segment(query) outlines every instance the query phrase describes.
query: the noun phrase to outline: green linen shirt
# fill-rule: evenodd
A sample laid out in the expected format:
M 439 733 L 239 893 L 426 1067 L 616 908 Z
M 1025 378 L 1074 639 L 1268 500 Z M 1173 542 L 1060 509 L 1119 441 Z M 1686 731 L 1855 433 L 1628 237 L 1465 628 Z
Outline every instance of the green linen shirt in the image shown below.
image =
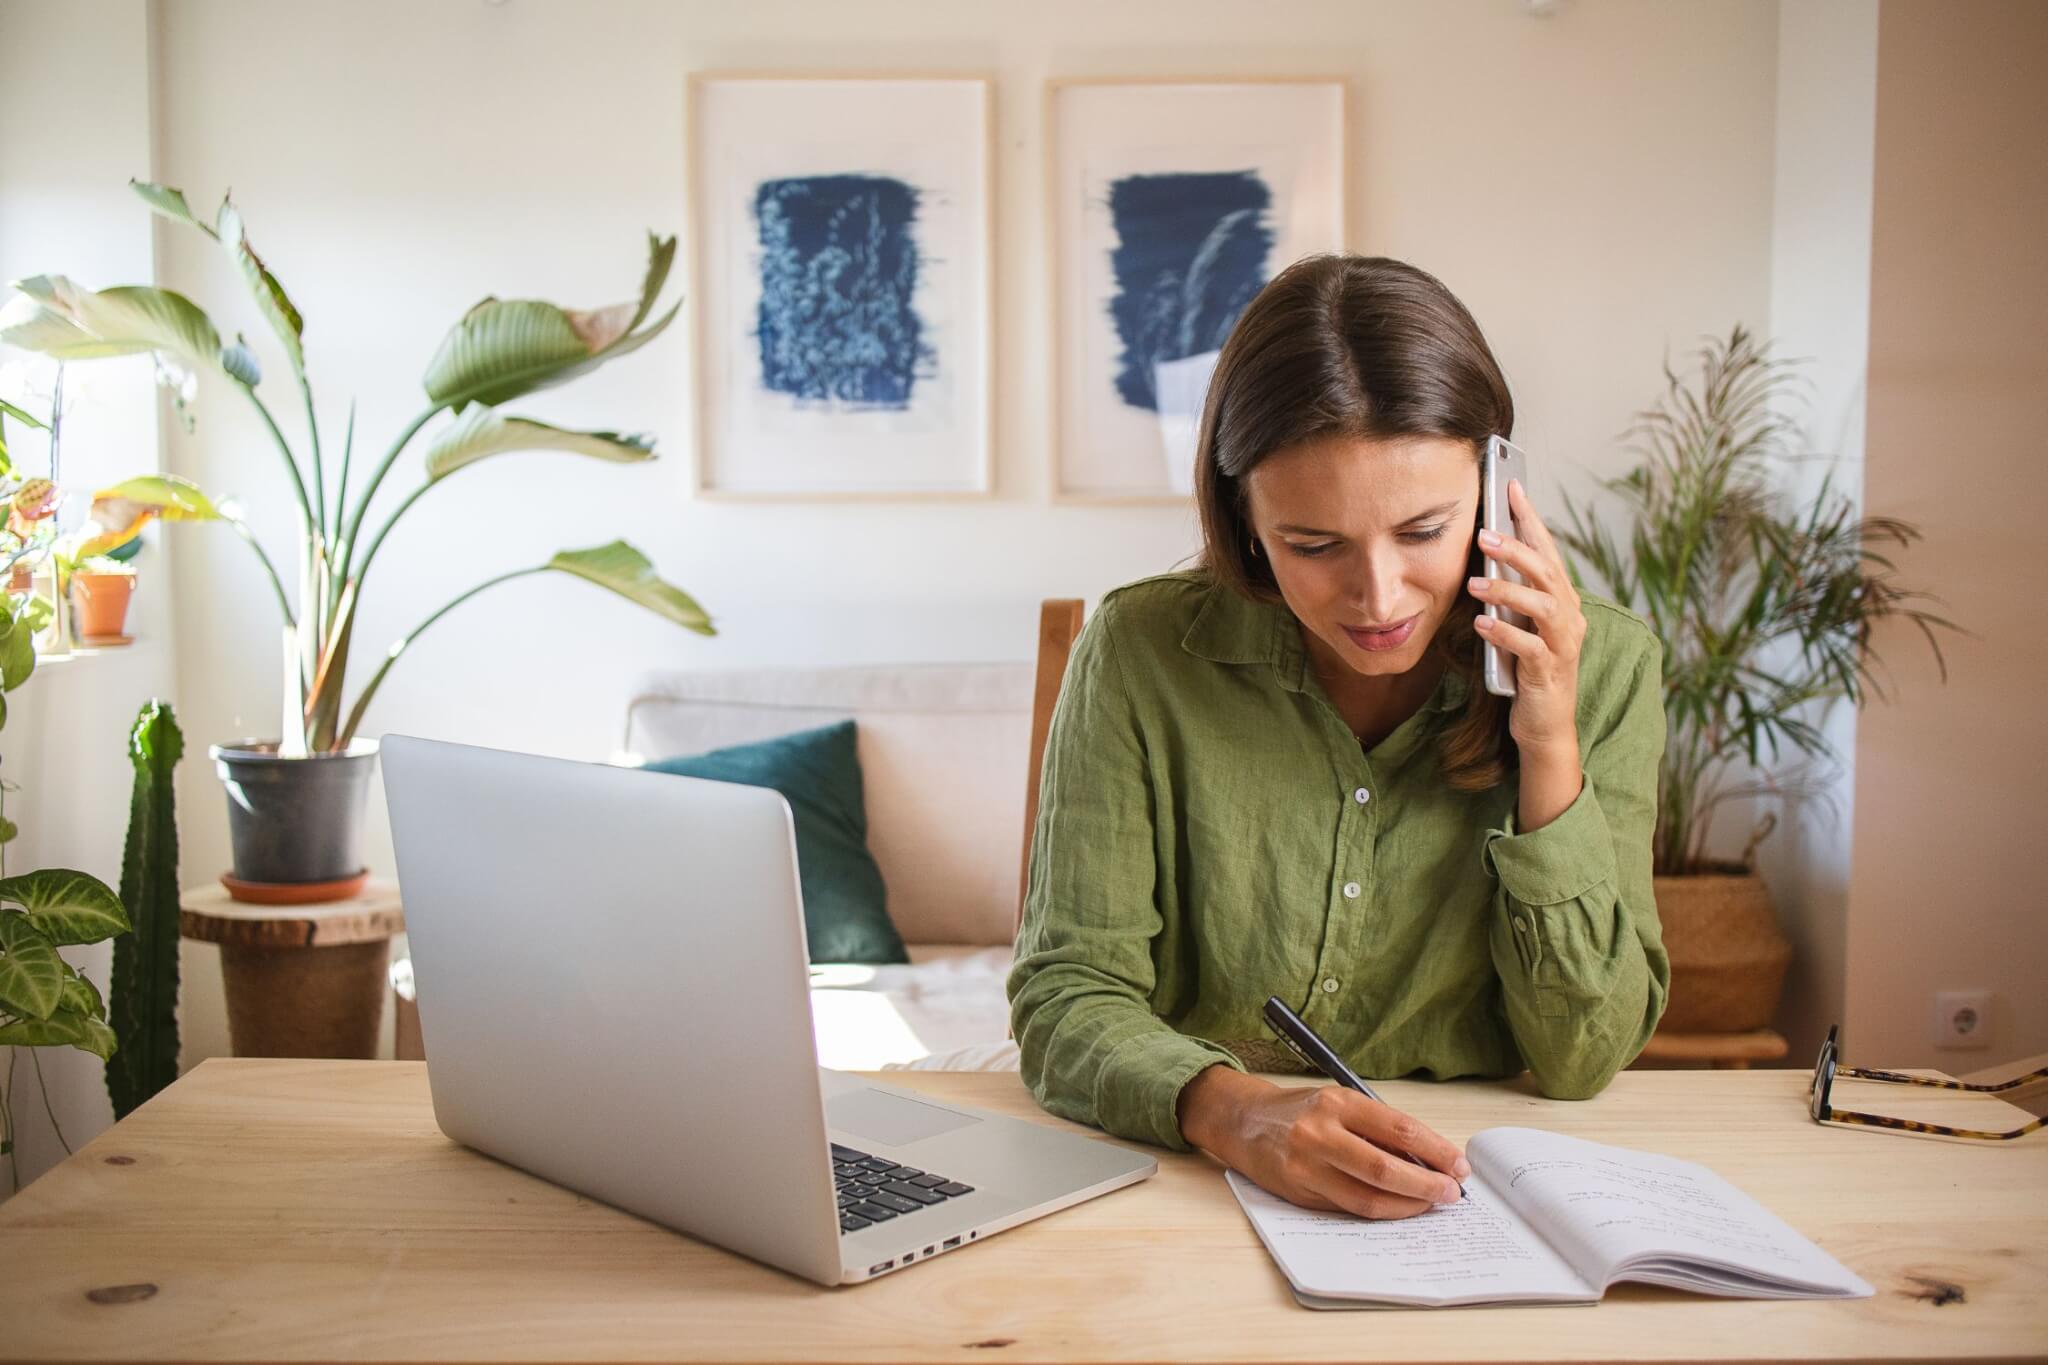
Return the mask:
M 1436 734 L 1469 685 L 1449 669 L 1421 709 L 1368 751 L 1361 746 L 1315 677 L 1296 617 L 1283 604 L 1258 605 L 1192 571 L 1141 580 L 1107 594 L 1075 643 L 1047 738 L 1024 916 L 1007 985 L 1024 1080 L 1047 1111 L 1124 1136 L 1186 1151 L 1176 1109 L 1181 1088 L 1208 1065 L 1287 1069 L 1260 1007 L 1278 994 L 1363 1076 L 1506 1077 L 1528 1069 L 1546 1096 L 1588 1098 L 1639 1052 L 1663 1010 L 1670 973 L 1652 895 L 1651 844 L 1664 731 L 1660 641 L 1637 615 L 1589 596 L 1576 717 L 1586 785 L 1568 810 L 1536 831 L 1516 832 L 1517 777 L 1481 793 L 1457 792 L 1444 781 Z

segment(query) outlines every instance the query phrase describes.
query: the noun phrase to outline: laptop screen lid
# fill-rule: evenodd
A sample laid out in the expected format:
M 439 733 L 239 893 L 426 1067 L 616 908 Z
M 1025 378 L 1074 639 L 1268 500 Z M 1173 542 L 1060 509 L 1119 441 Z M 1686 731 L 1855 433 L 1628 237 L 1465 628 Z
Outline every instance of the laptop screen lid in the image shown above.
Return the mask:
M 732 1250 L 814 1279 L 836 1281 L 842 1257 L 809 1004 L 807 962 L 791 813 L 774 790 L 387 735 L 381 743 L 386 790 L 436 1120 L 449 1137 L 528 1171 Z

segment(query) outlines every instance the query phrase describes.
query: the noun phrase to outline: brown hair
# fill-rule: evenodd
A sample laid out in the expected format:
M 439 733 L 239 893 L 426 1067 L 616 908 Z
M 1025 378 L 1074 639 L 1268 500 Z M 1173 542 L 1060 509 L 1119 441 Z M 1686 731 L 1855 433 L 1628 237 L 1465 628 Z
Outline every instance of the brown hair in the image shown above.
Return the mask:
M 1479 463 L 1489 434 L 1512 437 L 1513 405 L 1504 377 L 1475 320 L 1439 280 L 1418 268 L 1390 258 L 1331 254 L 1306 257 L 1279 273 L 1249 304 L 1220 351 L 1199 427 L 1195 484 L 1204 542 L 1197 564 L 1218 583 L 1258 602 L 1280 602 L 1281 596 L 1268 562 L 1251 554 L 1246 479 L 1263 460 L 1284 449 L 1325 437 L 1376 439 L 1425 436 L 1468 441 Z M 1466 676 L 1467 699 L 1439 740 L 1446 777 L 1455 789 L 1478 792 L 1498 785 L 1514 764 L 1514 746 L 1507 741 L 1508 704 L 1482 686 L 1480 642 L 1471 624 L 1479 604 L 1462 595 L 1429 647 Z M 1471 549 L 1470 572 L 1484 572 L 1476 544 Z

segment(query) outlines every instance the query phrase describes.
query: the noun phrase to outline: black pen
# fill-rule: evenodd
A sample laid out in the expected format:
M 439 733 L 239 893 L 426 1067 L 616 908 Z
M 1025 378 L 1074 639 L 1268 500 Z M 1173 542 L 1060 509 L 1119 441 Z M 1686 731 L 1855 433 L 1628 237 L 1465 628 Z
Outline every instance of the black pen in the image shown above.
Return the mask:
M 1376 1092 L 1361 1078 L 1311 1029 L 1278 996 L 1269 996 L 1263 1011 L 1265 1018 L 1282 1040 L 1306 1062 L 1335 1082 L 1376 1101 L 1381 1101 Z M 1401 1156 L 1425 1170 L 1435 1170 L 1413 1152 L 1400 1152 Z M 1461 1199 L 1466 1194 L 1461 1181 L 1459 1187 Z

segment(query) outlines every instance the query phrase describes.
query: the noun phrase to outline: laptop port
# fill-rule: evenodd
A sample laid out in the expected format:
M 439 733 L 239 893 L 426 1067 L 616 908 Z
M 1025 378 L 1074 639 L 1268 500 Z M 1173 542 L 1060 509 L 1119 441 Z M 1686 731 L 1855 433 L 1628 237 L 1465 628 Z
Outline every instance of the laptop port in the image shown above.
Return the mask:
M 935 1248 L 932 1246 L 927 1246 L 924 1250 L 923 1254 L 927 1257 L 932 1256 L 935 1252 Z
M 955 1236 L 944 1240 L 943 1247 L 949 1249 L 959 1246 L 962 1240 L 960 1236 Z
M 869 1273 L 872 1275 L 891 1269 L 895 1263 L 892 1259 L 871 1267 Z

